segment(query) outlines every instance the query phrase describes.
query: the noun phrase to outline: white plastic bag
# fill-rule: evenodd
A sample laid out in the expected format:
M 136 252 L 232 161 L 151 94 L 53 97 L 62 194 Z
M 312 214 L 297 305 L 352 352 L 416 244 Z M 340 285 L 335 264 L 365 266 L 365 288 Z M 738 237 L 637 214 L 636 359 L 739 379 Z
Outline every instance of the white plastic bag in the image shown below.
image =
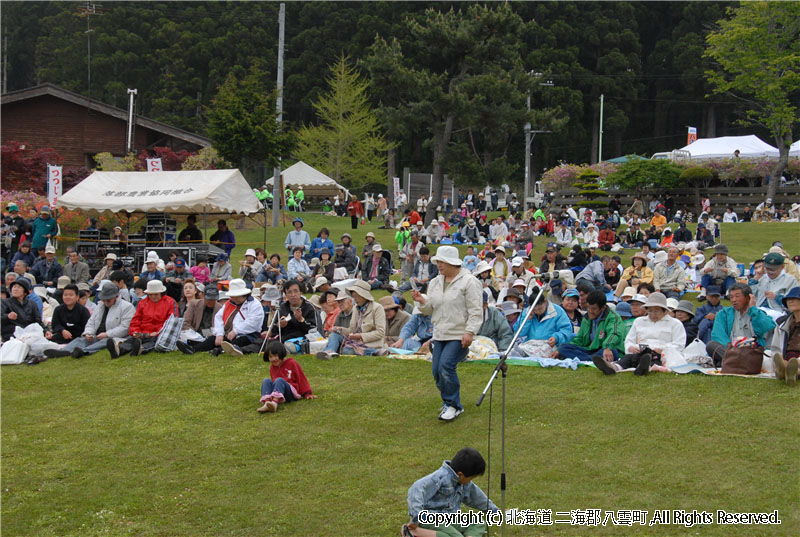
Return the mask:
M 713 360 L 707 355 L 706 348 L 706 344 L 698 339 L 694 339 L 683 351 L 682 355 L 684 363 L 693 363 L 705 366 L 713 367 Z
M 520 351 L 525 352 L 524 356 L 542 358 L 550 358 L 554 348 L 550 346 L 547 340 L 532 339 L 524 342 L 516 346 Z
M 0 346 L 0 364 L 5 365 L 15 365 L 22 364 L 28 353 L 29 349 L 26 343 L 18 339 L 12 339 Z
M 29 356 L 44 357 L 44 350 L 53 349 L 59 349 L 63 346 L 45 339 L 43 328 L 37 324 L 31 324 L 24 328 L 16 327 L 14 337 L 26 343 L 29 348 Z

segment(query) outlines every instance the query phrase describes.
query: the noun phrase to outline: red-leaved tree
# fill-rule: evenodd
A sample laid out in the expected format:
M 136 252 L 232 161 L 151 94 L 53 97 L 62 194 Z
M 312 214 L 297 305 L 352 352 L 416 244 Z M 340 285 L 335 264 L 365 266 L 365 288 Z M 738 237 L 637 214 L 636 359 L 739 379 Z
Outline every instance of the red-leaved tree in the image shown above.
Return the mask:
M 59 164 L 64 160 L 53 148 L 33 148 L 27 142 L 9 141 L 0 147 L 0 179 L 5 190 L 32 190 L 40 194 L 45 194 L 46 174 L 46 168 L 48 164 Z

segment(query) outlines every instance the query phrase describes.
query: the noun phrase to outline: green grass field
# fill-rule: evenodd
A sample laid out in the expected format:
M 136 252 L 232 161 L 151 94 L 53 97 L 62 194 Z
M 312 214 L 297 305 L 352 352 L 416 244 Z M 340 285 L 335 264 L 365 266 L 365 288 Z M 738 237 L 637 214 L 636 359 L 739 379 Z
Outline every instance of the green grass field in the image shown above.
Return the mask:
M 257 414 L 260 381 L 268 374 L 268 365 L 255 356 L 237 358 L 171 353 L 110 360 L 106 351 L 80 360 L 68 358 L 2 369 L 2 535 L 325 536 L 395 536 L 406 519 L 406 492 L 413 481 L 437 468 L 463 446 L 470 444 L 487 456 L 488 400 L 478 409 L 474 405 L 491 372 L 490 365 L 471 363 L 459 366 L 465 413 L 450 425 L 436 420 L 440 402 L 427 362 L 354 357 L 327 361 L 298 357 L 319 400 L 291 403 L 272 416 Z M 606 377 L 590 367 L 573 371 L 514 366 L 509 369 L 506 438 L 507 508 L 550 509 L 554 513 L 578 509 L 631 510 L 681 509 L 780 512 L 781 526 L 677 525 L 587 527 L 566 525 L 507 528 L 507 535 L 654 535 L 749 536 L 798 534 L 800 491 L 797 450 L 800 431 L 797 415 L 800 391 L 777 381 L 664 374 Z M 798 224 L 741 224 L 722 227 L 733 258 L 749 263 L 780 238 L 791 252 L 797 248 Z M 491 497 L 499 504 L 499 383 L 492 404 Z M 309 232 L 327 224 L 335 238 L 349 227 L 349 220 L 305 215 Z M 262 236 L 260 229 L 236 233 L 240 244 L 233 258 Z M 393 231 L 375 230 L 375 222 L 355 235 L 359 248 L 365 232 L 372 229 L 384 245 L 392 244 Z M 286 229 L 269 235 L 270 251 L 281 251 Z M 489 477 L 475 481 L 486 491 Z M 536 252 L 543 251 L 545 241 L 537 241 Z

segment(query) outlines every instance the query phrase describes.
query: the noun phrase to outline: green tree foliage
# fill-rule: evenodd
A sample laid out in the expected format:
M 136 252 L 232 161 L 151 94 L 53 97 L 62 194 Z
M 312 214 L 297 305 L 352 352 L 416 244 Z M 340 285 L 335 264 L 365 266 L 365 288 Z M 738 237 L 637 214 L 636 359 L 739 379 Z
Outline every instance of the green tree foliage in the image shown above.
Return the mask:
M 606 177 L 606 182 L 610 185 L 615 185 L 621 189 L 639 193 L 647 188 L 667 189 L 678 187 L 681 183 L 680 177 L 682 169 L 670 161 L 664 160 L 630 160 L 619 165 L 616 170 Z
M 800 123 L 796 104 L 800 85 L 800 2 L 744 2 L 740 7 L 728 9 L 729 18 L 718 21 L 719 28 L 708 34 L 706 56 L 717 62 L 718 68 L 706 73 L 716 92 L 734 94 L 746 101 L 747 109 L 743 123 L 761 125 L 771 133 L 780 152 L 780 157 L 774 168 L 766 197 L 774 197 L 780 177 L 787 165 L 789 148 L 793 139 L 793 131 Z
M 270 89 L 265 81 L 266 75 L 255 63 L 247 73 L 240 77 L 230 74 L 222 85 L 207 112 L 208 122 L 207 133 L 214 142 L 214 146 L 222 157 L 249 171 L 259 164 L 264 164 L 270 167 L 277 166 L 280 156 L 287 153 L 290 145 L 290 138 L 285 132 L 277 130 L 276 113 L 276 92 Z
M 524 89 L 529 82 L 521 63 L 519 34 L 524 30 L 524 24 L 507 3 L 491 7 L 471 5 L 464 10 L 441 12 L 429 8 L 419 20 L 408 19 L 409 39 L 403 45 L 396 39 L 389 42 L 378 36 L 365 63 L 373 76 L 399 88 L 399 102 L 383 104 L 388 108 L 403 109 L 417 118 L 421 129 L 428 137 L 433 156 L 433 193 L 430 203 L 435 206 L 441 199 L 444 170 L 455 129 L 475 128 L 491 97 L 484 92 L 492 86 L 513 98 L 505 105 L 524 110 Z M 407 48 L 417 61 L 411 62 L 404 52 Z M 517 115 L 520 129 L 524 115 Z M 436 215 L 430 210 L 428 220 Z
M 369 84 L 350 63 L 349 59 L 343 56 L 330 67 L 330 76 L 326 79 L 330 90 L 313 104 L 319 125 L 304 126 L 297 134 L 296 158 L 318 169 L 335 180 L 351 187 L 358 187 L 368 183 L 383 183 L 385 178 L 386 153 L 391 146 L 386 141 L 377 118 L 371 111 L 367 95 Z
M 581 182 L 575 185 L 581 189 L 578 194 L 586 199 L 580 201 L 577 205 L 583 207 L 594 209 L 605 207 L 607 203 L 598 199 L 608 195 L 606 191 L 602 189 L 600 182 L 600 175 L 597 171 L 590 169 L 585 169 L 578 177 Z

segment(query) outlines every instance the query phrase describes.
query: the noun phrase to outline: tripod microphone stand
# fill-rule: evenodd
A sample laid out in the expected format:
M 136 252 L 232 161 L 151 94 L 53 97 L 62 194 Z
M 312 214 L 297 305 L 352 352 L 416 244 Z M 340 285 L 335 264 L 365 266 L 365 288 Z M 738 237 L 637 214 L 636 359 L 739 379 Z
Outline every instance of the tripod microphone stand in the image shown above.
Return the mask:
M 476 407 L 481 405 L 487 393 L 490 393 L 491 388 L 499 373 L 502 373 L 501 418 L 501 474 L 500 478 L 501 498 L 501 506 L 502 516 L 505 517 L 505 500 L 506 484 L 505 461 L 505 421 L 506 399 L 506 386 L 507 370 L 506 361 L 516 341 L 533 313 L 534 308 L 542 297 L 545 287 L 544 285 L 539 288 L 539 292 L 534 300 L 530 305 L 525 316 L 521 321 L 519 326 L 507 348 L 502 354 L 499 361 L 477 402 Z M 491 440 L 491 393 L 490 395 L 489 440 Z M 501 535 L 505 536 L 505 520 L 503 520 Z M 489 497 L 490 485 L 487 485 L 487 503 Z M 491 466 L 491 459 L 489 456 L 489 469 Z

